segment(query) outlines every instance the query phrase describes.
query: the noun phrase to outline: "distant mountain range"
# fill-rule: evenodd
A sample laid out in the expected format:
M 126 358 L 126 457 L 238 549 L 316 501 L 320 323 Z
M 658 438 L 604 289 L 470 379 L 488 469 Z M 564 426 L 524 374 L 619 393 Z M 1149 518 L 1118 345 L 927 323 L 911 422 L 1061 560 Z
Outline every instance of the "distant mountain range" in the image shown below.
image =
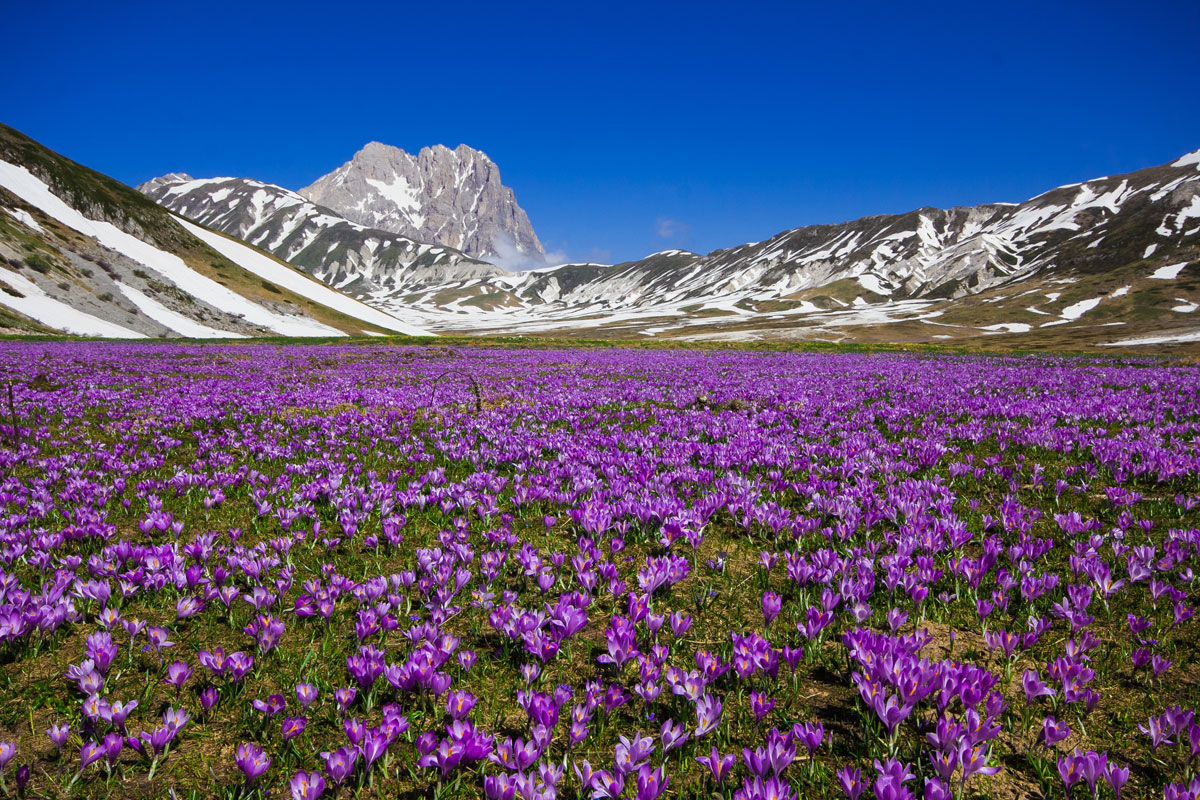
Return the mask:
M 161 230 L 182 229 L 214 250 L 214 242 L 282 260 L 395 323 L 432 331 L 627 338 L 937 342 L 1050 348 L 1132 345 L 1154 348 L 1200 341 L 1200 150 L 1160 166 L 1056 188 L 1020 204 L 999 203 L 945 210 L 933 208 L 785 231 L 767 240 L 702 255 L 674 249 L 618 265 L 566 264 L 512 273 L 500 265 L 542 257 L 541 245 L 512 191 L 501 184 L 495 164 L 472 148 L 426 148 L 417 156 L 372 142 L 341 168 L 299 192 L 245 178 L 194 179 L 178 173 L 146 182 L 140 190 L 189 222 L 167 226 L 165 210 L 148 226 L 134 225 L 156 246 L 165 246 Z M 5 188 L 13 170 L 25 169 L 92 219 L 100 212 L 137 220 L 155 208 L 130 191 L 4 129 Z M 10 188 L 0 200 L 0 256 L 50 235 L 25 225 L 27 216 L 39 226 L 46 214 Z M 91 184 L 104 186 L 103 202 L 73 193 L 62 173 L 92 175 Z M 98 296 L 106 294 L 128 313 L 135 303 L 122 293 L 95 291 L 85 305 L 88 313 L 100 316 Z M 150 287 L 122 274 L 120 283 L 144 292 Z M 19 313 L 8 293 L 0 293 L 0 305 Z M 235 318 L 226 329 L 253 333 Z
M 1198 301 L 1195 270 L 1180 266 L 1171 280 L 1152 276 L 1200 258 L 1200 155 L 1198 151 L 1161 166 L 1059 187 L 1019 204 L 999 203 L 949 209 L 923 208 L 905 214 L 873 216 L 838 224 L 799 227 L 759 242 L 702 255 L 674 249 L 618 265 L 568 264 L 514 274 L 491 268 L 451 249 L 442 249 L 433 264 L 415 242 L 359 227 L 344 247 L 325 245 L 311 230 L 318 219 L 328 230 L 348 224 L 332 207 L 305 206 L 306 225 L 294 222 L 299 196 L 284 189 L 239 179 L 200 181 L 164 178 L 141 188 L 174 211 L 254 243 L 379 308 L 412 315 L 434 330 L 534 333 L 591 331 L 589 335 L 748 339 L 793 338 L 940 341 L 1004 337 L 1029 343 L 1085 345 L 1138 339 L 1200 341 L 1200 329 L 1190 311 Z M 397 215 L 383 206 L 377 177 L 397 173 L 390 164 L 421 160 L 372 143 L 343 168 L 304 190 L 309 200 L 355 210 L 357 222 L 398 228 Z M 444 180 L 443 201 L 456 209 L 469 208 L 474 189 L 457 198 Z M 461 147 L 455 151 L 434 148 L 426 153 L 478 152 Z M 455 230 L 466 229 L 470 220 L 455 219 Z

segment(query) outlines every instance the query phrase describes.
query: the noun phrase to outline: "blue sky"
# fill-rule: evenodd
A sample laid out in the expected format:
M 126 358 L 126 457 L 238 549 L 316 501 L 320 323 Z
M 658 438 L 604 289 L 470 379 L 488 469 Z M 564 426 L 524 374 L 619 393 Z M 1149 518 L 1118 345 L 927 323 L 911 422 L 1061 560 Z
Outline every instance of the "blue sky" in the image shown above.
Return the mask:
M 169 171 L 253 177 L 297 189 L 343 163 L 365 142 L 376 139 L 414 152 L 425 145 L 465 143 L 488 152 L 548 248 L 576 259 L 621 261 L 675 246 L 703 252 L 765 238 L 787 228 L 918 208 L 1021 200 L 1059 184 L 1161 164 L 1200 146 L 1200 5 L 1194 2 L 949 4 L 451 3 L 43 2 L 12 3 L 0 56 L 0 119 L 75 160 L 132 184 Z

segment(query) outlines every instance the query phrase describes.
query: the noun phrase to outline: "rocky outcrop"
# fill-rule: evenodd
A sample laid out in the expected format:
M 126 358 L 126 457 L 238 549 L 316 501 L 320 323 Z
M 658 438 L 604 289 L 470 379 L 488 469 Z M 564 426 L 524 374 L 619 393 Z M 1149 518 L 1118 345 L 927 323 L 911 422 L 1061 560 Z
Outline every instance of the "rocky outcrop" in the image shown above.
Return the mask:
M 373 141 L 365 146 L 346 164 L 299 191 L 300 195 L 358 224 L 402 235 L 426 243 L 447 245 L 474 257 L 509 266 L 535 266 L 544 262 L 544 251 L 523 209 L 518 205 L 512 189 L 503 185 L 497 165 L 483 153 L 463 144 L 452 150 L 441 145 L 424 148 L 415 156 L 395 147 Z

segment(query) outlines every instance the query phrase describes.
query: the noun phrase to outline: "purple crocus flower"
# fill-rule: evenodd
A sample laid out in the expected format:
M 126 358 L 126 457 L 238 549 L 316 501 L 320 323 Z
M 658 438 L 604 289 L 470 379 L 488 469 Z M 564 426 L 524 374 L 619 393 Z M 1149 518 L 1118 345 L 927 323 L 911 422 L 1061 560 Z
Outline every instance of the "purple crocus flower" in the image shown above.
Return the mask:
M 793 726 L 793 734 L 800 743 L 804 745 L 810 756 L 814 756 L 824 739 L 824 732 L 823 725 L 819 722 L 815 723 L 798 723 Z
M 15 781 L 19 797 L 23 797 L 29 780 L 31 775 L 31 766 L 27 763 L 22 765 L 16 770 L 15 777 Z
M 668 718 L 663 724 L 660 730 L 660 739 L 663 745 L 663 752 L 664 754 L 683 745 L 690 736 L 683 726 L 677 724 L 672 720 Z
M 656 800 L 664 791 L 669 783 L 669 778 L 665 774 L 664 768 L 660 766 L 657 770 L 652 769 L 648 764 L 644 764 L 639 768 L 636 780 L 637 791 L 635 800 Z
M 149 732 L 143 731 L 139 734 L 140 739 L 148 746 L 156 757 L 162 754 L 174 738 L 176 734 L 175 730 L 166 726 L 160 726 Z
M 355 764 L 359 756 L 358 750 L 352 746 L 346 746 L 332 752 L 324 752 L 320 754 L 325 764 L 326 772 L 335 786 L 341 786 L 354 771 Z
M 185 662 L 181 661 L 174 661 L 168 666 L 167 675 L 163 682 L 175 687 L 177 697 L 179 691 L 186 682 L 193 674 L 193 668 Z
M 1113 790 L 1115 794 L 1116 800 L 1121 800 L 1121 795 L 1123 787 L 1128 782 L 1130 770 L 1127 764 L 1125 767 L 1118 767 L 1115 762 L 1110 762 L 1104 775 L 1105 779 Z
M 1151 717 L 1148 721 L 1148 727 L 1138 724 L 1138 730 L 1150 737 L 1152 752 L 1156 751 L 1159 746 L 1164 745 L 1173 745 L 1176 743 L 1169 738 L 1171 734 L 1169 730 L 1163 727 L 1163 722 L 1161 717 Z
M 190 720 L 190 714 L 186 708 L 176 709 L 169 706 L 163 715 L 163 722 L 164 726 L 171 730 L 173 734 L 178 733 Z
M 169 633 L 166 628 L 157 626 L 150 626 L 146 628 L 146 632 L 149 642 L 148 649 L 152 649 L 155 653 L 161 655 L 161 650 L 175 645 L 174 642 L 169 641 Z
M 1057 768 L 1061 779 L 1068 795 L 1069 795 L 1073 785 L 1078 782 L 1081 777 L 1080 764 L 1081 759 L 1077 749 L 1074 753 L 1061 756 L 1057 761 Z
M 693 736 L 698 739 L 715 729 L 720 719 L 722 711 L 721 701 L 713 694 L 705 694 L 696 705 L 697 726 Z
M 757 691 L 751 691 L 751 708 L 754 714 L 756 722 L 761 722 L 770 712 L 775 706 L 776 702 L 774 697 Z
M 104 756 L 109 766 L 115 766 L 118 760 L 124 745 L 124 739 L 119 733 L 109 733 L 104 737 L 103 744 Z
M 778 776 L 773 776 L 765 779 L 758 776 L 744 779 L 743 788 L 735 795 L 740 797 L 770 800 L 796 800 L 796 796 L 787 781 Z
M 82 745 L 80 759 L 80 772 L 91 764 L 103 758 L 105 754 L 105 748 L 99 743 L 95 741 L 88 741 Z
M 719 785 L 723 782 L 724 778 L 733 768 L 736 762 L 735 754 L 720 755 L 714 746 L 709 756 L 696 756 L 695 761 L 709 769 L 715 782 Z
M 295 692 L 297 699 L 300 704 L 302 709 L 306 709 L 318 698 L 318 690 L 314 684 L 302 682 L 295 685 Z
M 911 797 L 911 793 L 904 785 L 907 781 L 912 780 L 915 776 L 910 770 L 909 765 L 903 764 L 893 757 L 884 762 L 875 761 L 874 765 L 878 774 L 874 786 L 874 792 L 878 800 L 898 800 Z
M 256 710 L 268 717 L 274 716 L 279 714 L 286 710 L 286 699 L 280 694 L 269 695 L 266 700 L 256 699 L 251 702 L 251 706 Z
M 779 614 L 781 610 L 782 602 L 781 596 L 771 591 L 767 591 L 762 595 L 761 604 L 765 625 L 769 627 L 771 623 Z
M 374 726 L 366 730 L 361 749 L 364 760 L 365 767 L 369 770 L 374 763 L 384 754 L 391 743 L 387 735 Z
M 988 766 L 987 762 L 990 754 L 989 748 L 980 744 L 973 744 L 965 740 L 959 745 L 958 752 L 959 763 L 962 770 L 962 779 L 964 783 L 972 776 L 976 774 L 987 776 L 995 774 L 1002 769 L 998 766 Z
M 282 723 L 281 729 L 283 741 L 288 741 L 302 733 L 305 729 L 307 724 L 307 720 L 305 716 L 286 717 Z
M 485 775 L 483 784 L 484 796 L 490 800 L 513 800 L 517 796 L 519 779 L 507 773 L 502 773 L 498 775 Z M 590 780 L 590 772 L 587 781 L 581 782 L 584 787 L 588 787 Z
M 615 769 L 623 775 L 639 768 L 652 753 L 655 749 L 652 738 L 648 736 L 642 737 L 639 731 L 631 738 L 619 734 L 619 742 L 615 749 Z
M 925 784 L 922 796 L 922 800 L 952 800 L 953 794 L 944 781 L 931 777 L 925 779 Z
M 63 723 L 53 725 L 45 731 L 47 735 L 58 749 L 61 751 L 66 744 L 69 737 L 69 724 Z
M 1066 739 L 1070 735 L 1071 730 L 1066 723 L 1060 723 L 1053 717 L 1048 716 L 1043 721 L 1043 725 L 1038 737 L 1038 742 L 1047 748 L 1051 748 L 1056 744 Z
M 357 690 L 351 686 L 338 688 L 334 693 L 335 702 L 337 703 L 339 713 L 344 714 L 348 711 L 350 706 L 353 704 L 357 694 Z
M 1038 698 L 1044 696 L 1053 696 L 1056 692 L 1040 679 L 1036 670 L 1025 670 L 1022 681 L 1022 686 L 1026 697 L 1027 705 L 1031 705 Z
M 434 767 L 438 768 L 443 779 L 462 761 L 465 754 L 465 748 L 448 738 L 441 741 L 436 750 L 421 757 L 418 761 L 418 765 L 424 767 Z
M 324 792 L 325 782 L 319 773 L 299 771 L 290 779 L 289 786 L 293 800 L 315 800 Z
M 271 760 L 258 745 L 251 743 L 243 743 L 238 746 L 235 757 L 235 762 L 238 768 L 242 771 L 248 782 L 253 783 L 270 769 Z

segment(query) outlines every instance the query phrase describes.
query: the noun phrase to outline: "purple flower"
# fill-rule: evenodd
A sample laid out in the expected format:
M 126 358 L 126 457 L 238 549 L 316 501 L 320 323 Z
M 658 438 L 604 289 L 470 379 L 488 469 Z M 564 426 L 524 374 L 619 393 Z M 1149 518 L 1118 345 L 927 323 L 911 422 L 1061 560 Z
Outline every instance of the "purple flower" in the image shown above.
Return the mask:
M 255 699 L 250 703 L 253 708 L 269 717 L 277 715 L 286 710 L 286 700 L 281 694 L 274 694 L 269 696 L 265 701 L 261 699 Z
M 507 773 L 502 773 L 498 775 L 488 775 L 484 777 L 483 787 L 485 797 L 489 800 L 512 800 L 517 796 L 519 776 L 515 777 Z M 581 781 L 585 789 L 590 784 L 590 773 L 587 781 Z
M 664 792 L 670 780 L 665 774 L 664 768 L 660 766 L 657 770 L 653 770 L 649 765 L 645 764 L 639 768 L 636 783 L 637 787 L 636 800 L 656 800 Z
M 1163 722 L 1161 717 L 1151 717 L 1148 721 L 1148 727 L 1138 724 L 1138 730 L 1150 737 L 1152 752 L 1162 745 L 1173 745 L 1176 743 L 1169 738 L 1172 733 L 1163 727 Z
M 105 736 L 103 742 L 104 755 L 107 762 L 110 766 L 114 766 L 117 762 L 124 745 L 124 739 L 119 733 L 110 733 Z
M 163 724 L 176 733 L 184 727 L 190 719 L 190 714 L 186 708 L 175 709 L 169 706 L 163 716 Z
M 941 779 L 931 777 L 925 779 L 925 784 L 922 796 L 922 800 L 952 800 L 953 796 L 951 791 Z
M 318 773 L 299 771 L 290 779 L 289 786 L 293 800 L 314 800 L 322 794 L 325 788 L 325 781 Z
M 1047 748 L 1051 748 L 1056 744 L 1066 739 L 1070 735 L 1071 730 L 1066 723 L 1060 723 L 1053 717 L 1046 717 L 1043 721 L 1043 726 L 1038 737 L 1038 742 Z
M 695 761 L 703 766 L 708 767 L 715 782 L 719 785 L 723 782 L 724 778 L 732 769 L 736 762 L 736 758 L 734 754 L 720 755 L 714 746 L 709 756 L 696 756 Z
M 1040 680 L 1036 670 L 1026 670 L 1023 676 L 1022 684 L 1027 702 L 1027 705 L 1031 705 L 1038 697 L 1055 695 L 1055 690 L 1051 688 L 1045 683 Z
M 778 616 L 781 610 L 782 602 L 781 596 L 771 591 L 768 591 L 763 594 L 761 601 L 762 611 L 764 618 L 765 625 L 769 626 L 774 619 Z
M 285 742 L 290 740 L 304 731 L 307 724 L 307 719 L 303 716 L 296 716 L 294 717 L 288 717 L 283 720 L 281 728 L 282 737 Z
M 369 770 L 374 763 L 384 754 L 391 743 L 388 736 L 377 727 L 367 728 L 360 748 L 364 759 L 365 767 Z
M 1002 768 L 998 766 L 986 766 L 990 752 L 988 747 L 963 741 L 958 748 L 958 757 L 960 766 L 962 770 L 962 779 L 964 783 L 972 776 L 977 774 L 986 776 L 996 774 Z
M 81 748 L 80 765 L 80 772 L 89 765 L 103 758 L 105 754 L 105 748 L 99 743 L 95 741 L 90 741 L 83 744 Z
M 17 787 L 19 797 L 23 797 L 28 782 L 31 775 L 31 766 L 27 763 L 21 765 L 16 771 L 15 776 L 15 780 Z
M 1068 794 L 1068 796 L 1073 785 L 1078 782 L 1081 776 L 1080 770 L 1081 762 L 1077 749 L 1073 754 L 1068 754 L 1060 757 L 1057 762 L 1057 768 L 1061 779 Z
M 778 776 L 774 776 L 765 779 L 759 776 L 744 779 L 743 788 L 734 795 L 755 800 L 796 800 L 796 796 L 787 782 Z
M 663 745 L 663 752 L 664 754 L 684 744 L 690 736 L 682 726 L 677 724 L 672 720 L 668 718 L 662 725 L 660 731 L 660 739 Z
M 270 769 L 271 759 L 254 743 L 243 743 L 238 746 L 235 757 L 235 762 L 237 766 L 243 773 L 248 782 L 253 783 Z
M 912 780 L 915 776 L 910 770 L 909 765 L 903 764 L 893 757 L 882 763 L 877 760 L 873 763 L 878 774 L 873 789 L 878 800 L 899 800 L 911 797 L 911 793 L 904 785 L 907 781 Z
M 357 694 L 357 690 L 352 687 L 342 687 L 334 691 L 334 696 L 340 713 L 345 714 L 353 703 Z
M 314 684 L 302 682 L 295 685 L 295 692 L 297 699 L 300 704 L 302 709 L 306 709 L 318 698 L 318 690 Z
M 354 771 L 355 763 L 359 756 L 358 750 L 352 746 L 345 746 L 333 752 L 324 752 L 320 754 L 325 764 L 326 772 L 335 786 L 341 786 Z
M 434 767 L 438 768 L 443 778 L 461 762 L 465 754 L 465 747 L 447 738 L 441 741 L 436 750 L 421 757 L 418 761 L 418 765 L 424 767 Z
M 69 725 L 65 723 L 53 725 L 46 730 L 46 734 L 60 751 L 66 745 L 69 735 Z
M 1129 778 L 1130 771 L 1128 765 L 1124 767 L 1118 767 L 1115 762 L 1111 762 L 1108 766 L 1104 777 L 1114 792 L 1117 800 L 1120 800 L 1122 790 Z
M 15 757 L 17 750 L 15 742 L 9 741 L 0 742 L 0 774 L 4 771 L 10 761 Z
M 193 616 L 202 611 L 204 606 L 202 601 L 197 598 L 188 596 L 180 598 L 176 604 L 177 618 L 182 620 Z
M 721 701 L 715 696 L 711 694 L 705 694 L 696 705 L 697 727 L 694 733 L 695 738 L 700 738 L 715 729 L 720 719 L 722 711 Z
M 162 754 L 174 738 L 176 734 L 175 730 L 166 726 L 160 726 L 149 732 L 143 731 L 139 734 L 140 739 L 148 745 L 153 753 L 156 757 Z
M 793 726 L 793 735 L 804 745 L 810 756 L 814 756 L 824 739 L 824 732 L 823 725 L 819 722 L 815 723 L 798 723 Z
M 155 626 L 150 626 L 145 629 L 150 643 L 147 649 L 152 649 L 161 656 L 161 650 L 176 645 L 168 639 L 169 633 L 166 628 Z
M 622 735 L 618 736 L 619 741 L 615 749 L 615 769 L 622 774 L 626 774 L 638 769 L 653 752 L 655 748 L 652 738 L 648 736 L 644 737 L 638 732 L 632 738 Z
M 186 682 L 193 675 L 193 670 L 186 662 L 180 661 L 174 661 L 168 666 L 167 675 L 163 682 L 175 687 L 177 696 L 179 691 Z

